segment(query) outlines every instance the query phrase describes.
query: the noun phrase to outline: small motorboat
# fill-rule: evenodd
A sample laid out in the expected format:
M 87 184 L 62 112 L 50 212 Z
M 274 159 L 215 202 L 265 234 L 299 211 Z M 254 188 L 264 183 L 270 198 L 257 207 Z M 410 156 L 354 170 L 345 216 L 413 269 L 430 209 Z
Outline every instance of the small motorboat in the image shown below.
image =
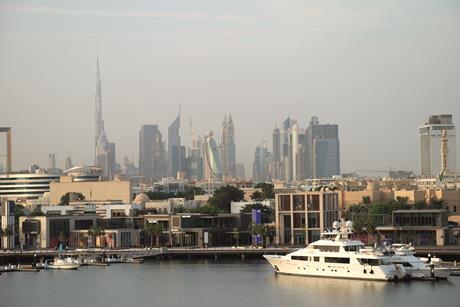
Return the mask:
M 44 268 L 48 269 L 69 270 L 73 270 L 77 269 L 81 265 L 78 262 L 69 257 L 70 258 L 56 258 L 52 261 L 50 262 L 46 261 L 44 267 Z

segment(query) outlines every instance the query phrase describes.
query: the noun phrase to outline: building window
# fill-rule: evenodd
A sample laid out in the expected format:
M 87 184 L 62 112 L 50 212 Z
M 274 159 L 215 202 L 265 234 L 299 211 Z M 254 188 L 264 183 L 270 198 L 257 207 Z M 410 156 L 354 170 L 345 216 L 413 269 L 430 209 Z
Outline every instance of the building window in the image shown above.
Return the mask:
M 294 228 L 305 228 L 306 224 L 305 223 L 305 213 L 295 213 L 293 214 L 294 220 Z
M 278 197 L 279 207 L 279 211 L 289 211 L 291 210 L 290 205 L 290 195 L 281 195 Z
M 320 209 L 319 200 L 319 195 L 308 195 L 308 210 L 317 211 L 321 210 Z
M 293 195 L 293 210 L 296 211 L 305 211 L 305 196 L 303 195 Z

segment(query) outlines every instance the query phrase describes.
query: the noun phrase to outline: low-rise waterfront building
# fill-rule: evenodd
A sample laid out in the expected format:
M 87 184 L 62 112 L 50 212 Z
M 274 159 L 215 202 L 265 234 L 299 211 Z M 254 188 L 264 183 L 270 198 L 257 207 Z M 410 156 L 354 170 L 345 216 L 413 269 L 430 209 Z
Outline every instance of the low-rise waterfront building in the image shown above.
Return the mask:
M 19 219 L 19 237 L 20 243 L 23 248 L 55 248 L 61 243 L 68 248 L 105 247 L 114 248 L 136 246 L 140 245 L 139 238 L 141 226 L 139 219 L 131 217 L 102 218 L 95 214 L 89 214 L 85 215 L 66 215 L 44 216 L 21 216 Z M 92 236 L 88 234 L 88 230 L 94 226 L 98 226 L 103 230 L 103 234 Z
M 392 221 L 391 225 L 376 227 L 377 232 L 384 236 L 384 239 L 392 243 L 401 243 L 417 245 L 440 246 L 449 244 L 451 240 L 448 218 L 449 213 L 447 210 L 427 209 L 421 210 L 397 210 L 392 213 Z

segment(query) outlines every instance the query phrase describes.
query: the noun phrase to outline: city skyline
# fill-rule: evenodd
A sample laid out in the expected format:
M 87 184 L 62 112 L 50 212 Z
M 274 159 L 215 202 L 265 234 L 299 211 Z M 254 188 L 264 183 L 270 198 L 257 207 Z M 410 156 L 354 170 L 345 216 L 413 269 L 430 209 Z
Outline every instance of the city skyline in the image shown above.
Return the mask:
M 210 129 L 218 133 L 223 115 L 231 113 L 236 123 L 237 148 L 236 161 L 244 163 L 246 170 L 251 170 L 255 147 L 264 139 L 270 144 L 272 128 L 290 115 L 306 128 L 311 116 L 318 116 L 323 122 L 339 124 L 340 130 L 341 172 L 348 172 L 360 169 L 407 169 L 419 172 L 419 144 L 418 129 L 430 114 L 452 114 L 454 123 L 458 122 L 460 90 L 456 84 L 456 75 L 460 64 L 457 54 L 460 43 L 457 33 L 460 8 L 458 3 L 441 3 L 417 2 L 418 14 L 413 15 L 413 3 L 369 4 L 357 1 L 360 6 L 343 7 L 337 3 L 321 4 L 309 2 L 260 6 L 251 4 L 247 14 L 238 3 L 227 5 L 234 13 L 225 15 L 218 7 L 208 4 L 206 12 L 197 12 L 190 8 L 178 10 L 174 2 L 162 8 L 141 2 L 138 8 L 129 14 L 117 14 L 107 2 L 107 9 L 87 2 L 77 7 L 49 2 L 44 6 L 28 5 L 26 0 L 22 5 L 1 4 L 0 51 L 0 93 L 2 116 L 0 126 L 13 127 L 13 170 L 26 169 L 31 163 L 46 166 L 49 153 L 56 153 L 57 166 L 63 167 L 65 157 L 70 156 L 74 165 L 93 164 L 93 144 L 88 142 L 94 135 L 94 62 L 98 49 L 101 56 L 105 129 L 117 147 L 117 162 L 121 162 L 124 156 L 138 157 L 138 128 L 144 124 L 158 124 L 164 137 L 180 103 L 185 117 L 192 117 L 195 131 L 203 137 Z M 108 29 L 101 26 L 101 20 L 118 26 Z M 69 23 L 55 26 L 62 17 L 68 17 Z M 189 48 L 189 55 L 178 52 L 183 48 Z M 310 16 L 301 19 L 293 11 Z M 161 10 L 173 12 L 159 17 Z M 157 24 L 162 26 L 162 32 L 155 31 Z M 176 20 L 181 20 L 187 27 L 179 26 Z M 263 28 L 254 20 L 266 22 Z M 285 16 L 293 17 L 287 23 Z

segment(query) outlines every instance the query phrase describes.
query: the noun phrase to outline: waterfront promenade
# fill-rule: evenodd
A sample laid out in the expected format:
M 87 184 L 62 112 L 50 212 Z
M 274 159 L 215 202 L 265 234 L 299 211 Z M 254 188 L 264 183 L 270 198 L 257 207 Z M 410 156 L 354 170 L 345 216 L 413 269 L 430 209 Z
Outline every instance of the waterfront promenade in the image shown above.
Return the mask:
M 117 255 L 135 258 L 149 258 L 170 259 L 175 258 L 212 257 L 216 258 L 221 257 L 238 257 L 243 259 L 246 257 L 260 257 L 265 254 L 274 254 L 285 255 L 301 247 L 270 247 L 266 248 L 250 247 L 224 247 L 194 248 L 174 247 L 172 248 L 162 247 L 160 248 L 132 248 L 120 249 L 98 248 L 78 249 L 66 250 L 61 253 L 66 256 L 89 255 L 100 256 L 104 255 L 106 256 Z M 59 251 L 54 249 L 38 249 L 36 250 L 14 250 L 0 251 L 0 261 L 7 259 L 15 259 L 46 258 L 50 258 L 56 256 Z M 441 257 L 447 257 L 460 258 L 460 246 L 426 246 L 422 247 L 416 247 L 416 251 L 417 255 L 422 256 L 429 254 Z

